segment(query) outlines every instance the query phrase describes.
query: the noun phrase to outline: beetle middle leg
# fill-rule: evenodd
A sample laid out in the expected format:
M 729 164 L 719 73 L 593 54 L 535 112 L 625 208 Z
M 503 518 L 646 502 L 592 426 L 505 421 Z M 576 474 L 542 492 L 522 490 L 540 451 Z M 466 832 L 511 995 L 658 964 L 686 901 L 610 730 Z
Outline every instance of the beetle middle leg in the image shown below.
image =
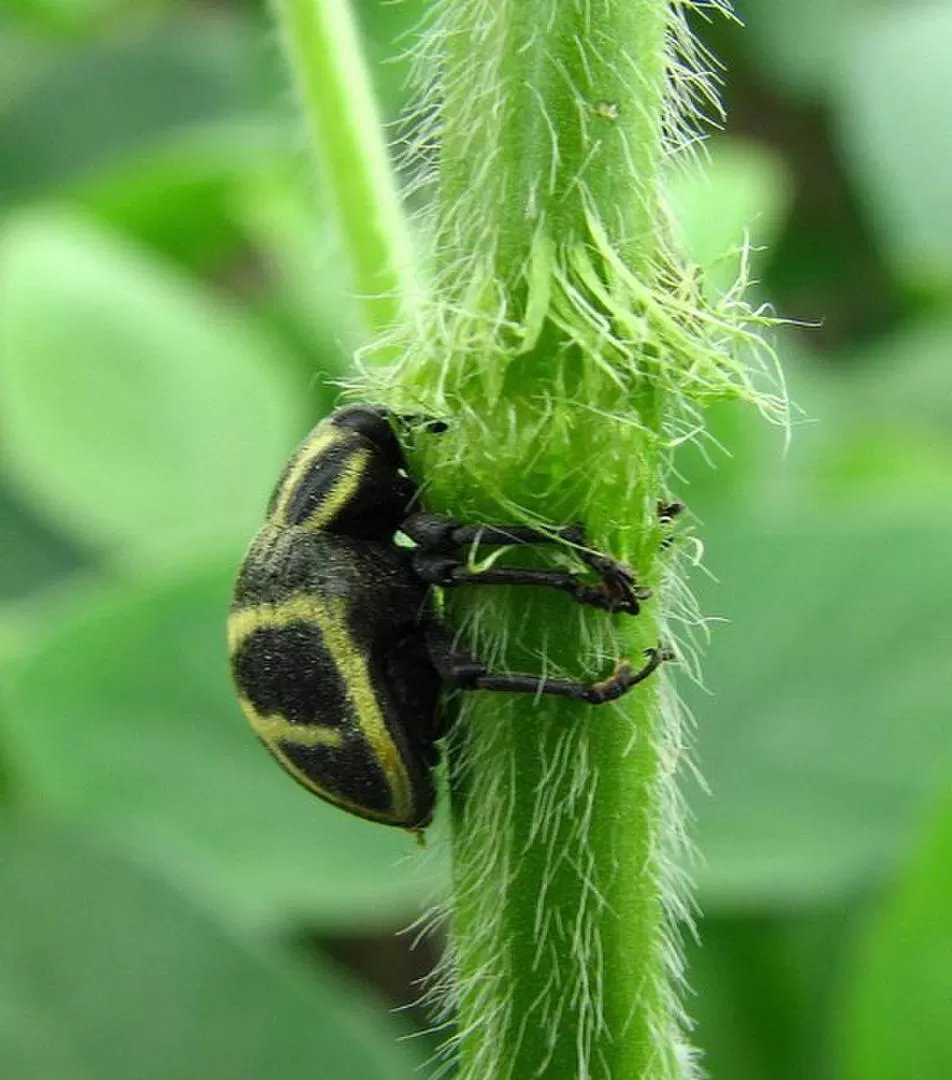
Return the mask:
M 651 590 L 637 585 L 633 572 L 617 560 L 584 547 L 584 529 L 577 524 L 546 532 L 520 525 L 462 525 L 448 517 L 422 512 L 408 518 L 400 530 L 419 545 L 413 559 L 415 570 L 424 581 L 444 587 L 463 585 L 528 585 L 550 587 L 570 594 L 579 603 L 615 613 L 638 614 L 641 602 L 651 597 Z M 471 571 L 458 554 L 459 548 L 478 543 L 492 545 L 527 545 L 550 544 L 561 541 L 573 544 L 576 555 L 601 579 L 598 585 L 589 584 L 572 572 L 540 568 L 495 567 L 480 571 Z

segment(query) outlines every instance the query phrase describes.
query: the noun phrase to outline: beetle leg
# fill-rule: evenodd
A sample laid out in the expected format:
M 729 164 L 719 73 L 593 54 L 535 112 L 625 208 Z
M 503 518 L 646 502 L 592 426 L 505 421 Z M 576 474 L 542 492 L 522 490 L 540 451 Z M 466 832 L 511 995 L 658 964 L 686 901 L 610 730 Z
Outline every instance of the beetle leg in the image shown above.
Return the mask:
M 614 613 L 637 614 L 640 609 L 639 601 L 646 598 L 646 590 L 634 587 L 631 577 L 620 572 L 614 574 L 614 566 L 602 576 L 602 582 L 597 585 L 588 584 L 572 573 L 560 570 L 540 568 L 492 567 L 477 571 L 469 570 L 463 562 L 453 556 L 421 551 L 413 555 L 413 567 L 418 576 L 426 582 L 446 588 L 464 585 L 542 586 L 569 593 L 578 603 Z
M 657 504 L 657 509 L 658 517 L 662 525 L 668 525 L 672 523 L 674 519 L 683 513 L 686 508 L 684 503 L 678 500 L 667 503 L 659 500 Z
M 640 611 L 639 601 L 650 599 L 651 590 L 637 585 L 632 571 L 615 559 L 584 548 L 584 528 L 580 525 L 570 525 L 545 534 L 531 527 L 516 525 L 461 525 L 451 518 L 423 512 L 409 516 L 400 529 L 421 548 L 413 560 L 417 571 L 427 582 L 447 587 L 463 584 L 540 585 L 568 592 L 580 603 L 612 612 L 636 614 Z M 602 580 L 599 586 L 587 585 L 575 575 L 564 571 L 529 568 L 495 568 L 478 572 L 470 571 L 453 552 L 460 547 L 481 543 L 492 545 L 533 545 L 565 541 L 575 546 L 575 554 Z
M 446 421 L 420 413 L 411 414 L 392 414 L 401 425 L 410 432 L 416 427 L 420 427 L 429 434 L 441 434 L 448 430 L 449 425 Z
M 453 518 L 438 514 L 422 511 L 409 515 L 400 527 L 401 531 L 421 547 L 427 550 L 444 552 L 475 543 L 494 545 L 526 545 L 543 544 L 564 541 L 574 544 L 581 544 L 584 540 L 584 528 L 579 525 L 571 525 L 546 532 L 524 525 L 463 525 Z
M 647 662 L 637 671 L 628 660 L 620 661 L 611 675 L 606 679 L 592 683 L 576 680 L 555 679 L 518 673 L 494 675 L 488 673 L 477 677 L 470 685 L 461 687 L 467 689 L 555 695 L 595 705 L 615 701 L 652 674 L 664 661 L 673 659 L 673 653 L 661 646 L 646 650 Z
M 638 670 L 628 661 L 620 661 L 609 678 L 595 682 L 565 679 L 520 673 L 491 674 L 483 664 L 465 650 L 457 647 L 449 630 L 444 624 L 434 621 L 426 627 L 426 637 L 432 661 L 442 678 L 451 688 L 467 691 L 482 690 L 486 691 L 558 696 L 595 705 L 616 700 L 647 678 L 664 662 L 674 658 L 673 652 L 662 645 L 646 650 L 647 662 Z
M 658 518 L 664 528 L 670 528 L 674 522 L 686 509 L 685 504 L 677 500 L 669 503 L 665 503 L 659 500 L 657 507 Z M 661 541 L 661 550 L 667 550 L 676 542 L 676 535 L 670 532 Z

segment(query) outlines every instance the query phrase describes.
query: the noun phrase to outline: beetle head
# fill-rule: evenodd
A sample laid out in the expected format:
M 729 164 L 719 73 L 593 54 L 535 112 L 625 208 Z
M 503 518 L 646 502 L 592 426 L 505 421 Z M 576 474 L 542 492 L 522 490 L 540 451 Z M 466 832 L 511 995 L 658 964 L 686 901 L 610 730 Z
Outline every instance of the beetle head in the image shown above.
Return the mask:
M 402 448 L 388 419 L 390 411 L 380 406 L 366 405 L 345 406 L 331 416 L 331 423 L 340 428 L 354 431 L 370 442 L 386 461 L 395 469 L 405 469 L 405 460 Z

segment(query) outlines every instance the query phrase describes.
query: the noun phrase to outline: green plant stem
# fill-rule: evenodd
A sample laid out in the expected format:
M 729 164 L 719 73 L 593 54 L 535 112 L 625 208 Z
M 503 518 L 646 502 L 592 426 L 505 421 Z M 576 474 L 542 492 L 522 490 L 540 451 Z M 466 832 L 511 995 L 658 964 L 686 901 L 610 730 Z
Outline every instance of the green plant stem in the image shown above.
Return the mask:
M 585 212 L 595 206 L 613 243 L 632 269 L 641 270 L 656 257 L 657 177 L 662 158 L 661 116 L 664 102 L 665 36 L 669 21 L 668 4 L 659 0 L 597 0 L 562 3 L 551 0 L 493 0 L 480 10 L 465 1 L 446 11 L 459 33 L 445 33 L 447 48 L 440 193 L 445 225 L 455 230 L 461 223 L 469 229 L 452 245 L 463 250 L 485 248 L 488 238 L 495 239 L 494 268 L 500 278 L 511 283 L 523 265 L 541 224 L 553 237 L 585 236 Z
M 401 205 L 366 64 L 363 58 L 357 27 L 348 0 L 272 0 L 294 74 L 310 144 L 320 160 L 345 249 L 350 258 L 353 282 L 368 333 L 387 331 L 407 316 L 417 296 L 413 245 L 409 226 Z
M 593 544 L 629 560 L 657 596 L 635 620 L 574 608 L 567 598 L 500 590 L 450 598 L 450 617 L 494 668 L 549 670 L 604 678 L 620 656 L 637 663 L 662 634 L 658 597 L 664 565 L 655 503 L 664 495 L 666 383 L 656 375 L 663 346 L 622 280 L 625 274 L 651 294 L 663 263 L 659 206 L 671 10 L 666 0 L 461 0 L 443 5 L 436 32 L 442 61 L 440 166 L 436 232 L 444 308 L 439 355 L 421 366 L 420 387 L 437 382 L 444 396 L 433 403 L 457 418 L 428 463 L 430 504 L 478 520 L 539 518 L 555 523 L 583 521 Z M 670 843 L 680 829 L 670 773 L 680 745 L 675 718 L 661 715 L 662 675 L 642 683 L 618 705 L 597 708 L 557 701 L 477 696 L 466 704 L 450 746 L 454 879 L 453 942 L 460 1076 L 468 1080 L 544 1077 L 548 1080 L 672 1080 L 690 1075 L 674 990 L 679 955 L 669 914 L 680 903 L 670 870 Z
M 687 107 L 671 91 L 672 75 L 707 94 L 707 85 L 672 43 L 689 48 L 683 18 L 686 8 L 728 5 L 676 0 L 436 0 L 436 16 L 421 46 L 434 90 L 422 108 L 421 168 L 434 163 L 434 134 L 439 138 L 432 234 L 433 292 L 416 305 L 406 228 L 396 198 L 348 17 L 340 1 L 275 0 L 300 82 L 312 137 L 326 158 L 366 296 L 378 296 L 367 323 L 390 331 L 378 338 L 374 355 L 400 363 L 365 370 L 367 395 L 404 411 L 448 418 L 446 433 L 414 439 L 412 466 L 425 481 L 426 507 L 472 522 L 584 523 L 591 545 L 628 562 L 655 594 L 636 618 L 581 608 L 561 593 L 486 587 L 447 592 L 447 618 L 492 670 L 537 671 L 596 680 L 669 637 L 674 550 L 665 548 L 658 514 L 674 447 L 697 430 L 699 412 L 709 401 L 740 397 L 783 419 L 784 400 L 759 391 L 738 346 L 758 348 L 757 328 L 768 321 L 745 306 L 739 286 L 712 307 L 670 244 L 663 211 L 662 170 Z M 658 672 L 617 703 L 596 708 L 549 698 L 467 694 L 447 743 L 454 883 L 450 951 L 441 982 L 457 1033 L 448 1046 L 459 1080 L 692 1080 L 696 1075 L 679 1004 L 680 956 L 675 923 L 684 915 L 683 893 L 674 866 L 684 822 L 673 777 L 683 742 L 667 673 Z M 516 549 L 501 556 L 518 564 L 557 559 L 580 570 L 570 551 L 553 544 L 545 554 Z

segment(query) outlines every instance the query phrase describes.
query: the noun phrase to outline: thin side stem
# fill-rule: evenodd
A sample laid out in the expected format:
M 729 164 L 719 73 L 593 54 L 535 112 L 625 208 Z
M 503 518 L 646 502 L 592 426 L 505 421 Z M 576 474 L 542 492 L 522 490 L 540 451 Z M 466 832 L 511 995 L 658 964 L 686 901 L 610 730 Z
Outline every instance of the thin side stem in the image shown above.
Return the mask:
M 309 141 L 322 167 L 351 269 L 365 327 L 369 334 L 387 331 L 408 315 L 417 298 L 414 248 L 408 223 L 403 211 L 353 13 L 348 0 L 272 0 L 297 86 Z

